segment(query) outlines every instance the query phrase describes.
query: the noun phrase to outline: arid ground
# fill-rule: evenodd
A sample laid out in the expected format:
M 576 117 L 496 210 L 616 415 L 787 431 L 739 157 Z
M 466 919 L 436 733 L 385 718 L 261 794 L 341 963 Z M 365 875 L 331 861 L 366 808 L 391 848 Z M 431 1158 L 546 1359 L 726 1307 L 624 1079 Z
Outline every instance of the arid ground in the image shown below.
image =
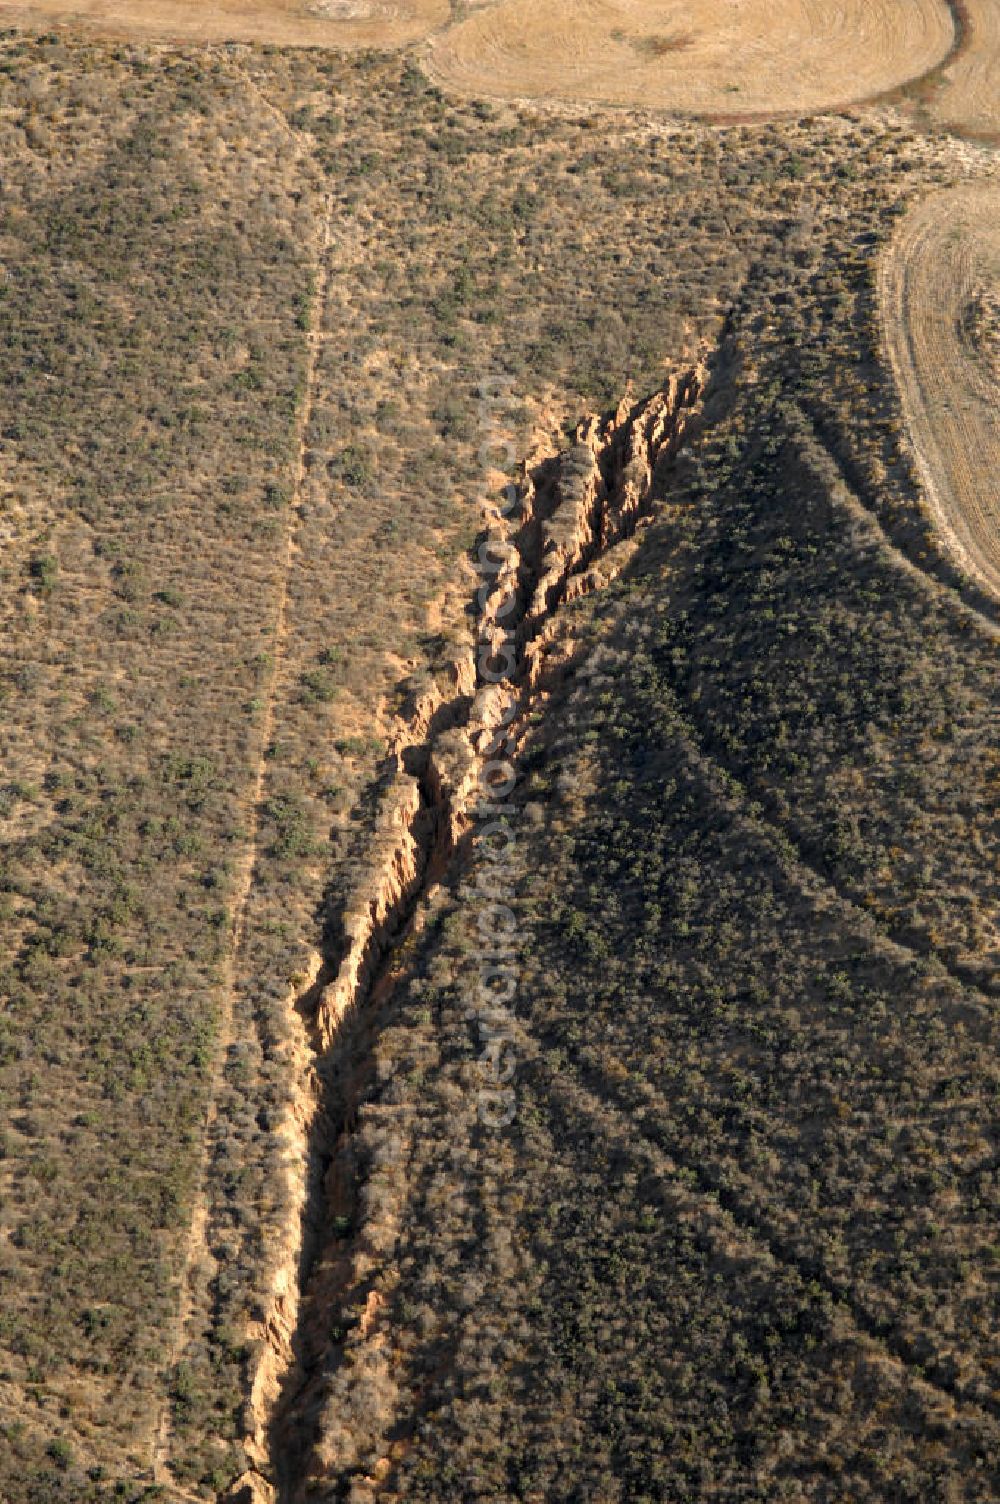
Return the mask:
M 42 0 L 37 5 L 4 4 L 0 9 L 14 24 L 52 24 L 120 38 L 169 39 L 203 42 L 241 41 L 280 46 L 334 48 L 396 47 L 415 42 L 449 20 L 448 0 L 316 0 L 311 4 L 294 0 L 230 0 L 208 6 L 200 0 L 174 0 L 170 3 L 149 3 L 145 0 L 84 0 L 66 5 L 60 0 Z
M 1000 1493 L 998 878 L 997 639 L 1000 632 L 1000 24 L 996 0 L 513 0 L 204 4 L 43 0 L 0 7 L 0 1260 L 0 1499 L 5 1504 L 576 1504 L 978 1504 Z
M 696 0 L 692 3 L 635 0 L 497 0 L 437 37 L 428 54 L 432 75 L 448 88 L 516 97 L 559 97 L 704 114 L 807 112 L 872 97 L 927 73 L 947 56 L 955 37 L 953 18 L 943 0 L 924 0 L 904 6 L 857 0 L 791 0 L 779 5 L 758 0 Z
M 885 260 L 882 276 L 883 308 L 887 335 L 913 441 L 918 453 L 935 521 L 963 568 L 995 596 L 1000 595 L 1000 425 L 998 421 L 998 381 L 1000 377 L 1000 184 L 994 179 L 933 195 L 920 203 L 904 221 Z

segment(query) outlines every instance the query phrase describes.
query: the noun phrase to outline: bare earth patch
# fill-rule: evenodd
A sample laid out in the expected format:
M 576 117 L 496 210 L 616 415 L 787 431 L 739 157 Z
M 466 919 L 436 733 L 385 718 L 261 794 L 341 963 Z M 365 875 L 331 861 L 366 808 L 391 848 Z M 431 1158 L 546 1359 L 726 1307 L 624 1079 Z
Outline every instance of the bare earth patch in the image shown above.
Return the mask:
M 976 134 L 988 136 L 1000 133 L 1000 6 L 996 0 L 964 0 L 966 38 L 962 53 L 944 70 L 941 81 L 944 87 L 933 103 L 933 114 L 944 124 Z
M 883 0 L 655 0 L 503 0 L 434 38 L 428 46 L 429 68 L 439 84 L 462 93 L 539 98 L 548 96 L 712 114 L 747 114 L 813 110 L 867 99 L 922 75 L 946 57 L 956 37 L 952 13 L 944 0 L 908 0 L 905 6 Z
M 81 21 L 103 34 L 215 42 L 230 40 L 293 46 L 356 47 L 398 47 L 420 40 L 434 27 L 446 22 L 451 11 L 447 0 L 227 0 L 207 6 L 198 0 L 97 0 L 35 0 L 27 5 L 0 2 L 0 18 L 19 25 L 62 24 L 77 26 Z
M 1000 183 L 958 187 L 932 196 L 907 216 L 882 266 L 881 294 L 888 344 L 935 519 L 958 562 L 977 581 L 1000 596 L 1000 262 Z

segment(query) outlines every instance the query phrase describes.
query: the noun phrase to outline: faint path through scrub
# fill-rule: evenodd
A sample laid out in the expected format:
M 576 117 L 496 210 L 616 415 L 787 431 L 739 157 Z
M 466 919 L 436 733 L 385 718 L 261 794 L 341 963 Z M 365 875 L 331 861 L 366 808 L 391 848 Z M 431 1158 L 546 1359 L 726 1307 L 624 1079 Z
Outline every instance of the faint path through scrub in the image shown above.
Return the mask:
M 195 1311 L 194 1272 L 202 1262 L 211 1260 L 209 1211 L 205 1187 L 222 1070 L 233 1039 L 233 1001 L 237 983 L 237 962 L 246 934 L 248 906 L 257 864 L 260 817 L 266 791 L 267 756 L 274 739 L 277 692 L 286 645 L 289 580 L 296 549 L 302 488 L 306 473 L 307 437 L 315 400 L 318 354 L 323 338 L 323 311 L 327 298 L 328 262 L 334 207 L 332 195 L 328 195 L 323 208 L 303 379 L 303 394 L 296 423 L 294 487 L 288 508 L 274 619 L 272 661 L 262 697 L 258 750 L 253 781 L 246 800 L 246 837 L 243 854 L 235 875 L 232 903 L 232 940 L 226 951 L 220 990 L 222 1002 L 203 1139 L 203 1154 L 197 1193 L 182 1264 L 180 1304 L 169 1370 L 175 1369 L 183 1354 Z M 157 1482 L 169 1480 L 167 1468 L 172 1450 L 172 1423 L 170 1393 L 164 1399 L 154 1439 L 153 1467 Z

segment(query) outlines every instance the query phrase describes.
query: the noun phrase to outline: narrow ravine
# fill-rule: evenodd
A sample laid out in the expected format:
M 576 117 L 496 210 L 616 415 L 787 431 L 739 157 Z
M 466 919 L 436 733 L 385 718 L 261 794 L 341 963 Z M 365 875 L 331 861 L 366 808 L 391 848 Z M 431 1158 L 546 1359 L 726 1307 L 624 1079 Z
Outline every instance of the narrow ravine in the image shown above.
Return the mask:
M 609 583 L 626 561 L 611 556 L 653 512 L 664 469 L 698 427 L 708 372 L 699 364 L 677 373 L 650 399 L 634 404 L 626 398 L 613 415 L 581 422 L 572 447 L 524 471 L 510 518 L 500 516 L 480 543 L 480 557 L 492 561 L 476 599 L 477 641 L 399 719 L 389 740 L 390 766 L 367 865 L 342 911 L 329 925 L 322 952 L 289 1003 L 298 1021 L 301 1078 L 286 1136 L 296 1218 L 272 1270 L 270 1310 L 252 1335 L 255 1358 L 248 1396 L 244 1445 L 252 1466 L 223 1497 L 227 1504 L 300 1504 L 311 1475 L 323 1381 L 343 1336 L 329 1327 L 351 1277 L 358 1234 L 353 1223 L 358 1196 L 351 1146 L 358 1109 L 370 1086 L 374 1041 L 405 960 L 407 941 L 420 929 L 436 889 L 454 877 L 468 856 L 472 802 L 480 790 L 480 771 L 503 724 L 505 742 L 514 746 L 543 700 L 542 661 L 564 605 Z M 512 645 L 514 668 L 503 684 L 490 683 L 478 668 L 503 641 Z

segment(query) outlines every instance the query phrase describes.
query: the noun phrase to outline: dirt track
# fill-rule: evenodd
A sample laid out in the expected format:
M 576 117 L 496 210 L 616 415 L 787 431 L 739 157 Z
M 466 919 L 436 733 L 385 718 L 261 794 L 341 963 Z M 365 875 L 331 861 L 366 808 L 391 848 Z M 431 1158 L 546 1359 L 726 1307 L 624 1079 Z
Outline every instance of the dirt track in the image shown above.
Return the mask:
M 882 265 L 880 289 L 887 341 L 936 523 L 961 568 L 1000 598 L 1000 183 L 993 181 L 940 192 L 921 203 L 903 222 Z
M 563 98 L 713 114 L 809 111 L 870 98 L 923 74 L 945 58 L 956 37 L 952 14 L 945 0 L 908 0 L 905 5 L 879 0 L 637 0 L 500 0 L 434 38 L 428 47 L 429 69 L 439 84 L 460 93 Z

